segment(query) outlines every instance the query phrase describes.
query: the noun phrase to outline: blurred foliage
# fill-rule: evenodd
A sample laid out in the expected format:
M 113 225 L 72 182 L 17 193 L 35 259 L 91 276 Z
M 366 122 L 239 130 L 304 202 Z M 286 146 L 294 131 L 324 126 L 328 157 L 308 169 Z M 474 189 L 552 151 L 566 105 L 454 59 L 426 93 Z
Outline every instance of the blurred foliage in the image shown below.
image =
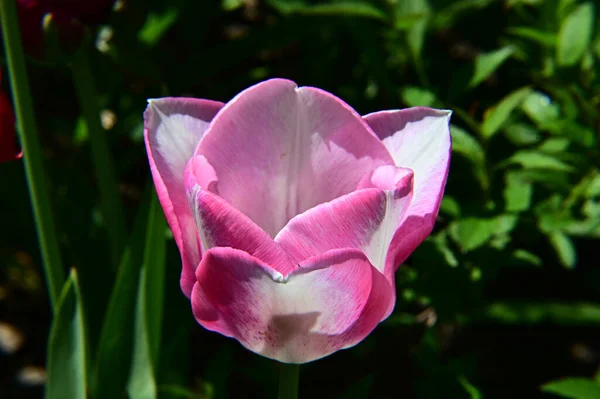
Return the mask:
M 108 23 L 91 32 L 97 49 L 90 56 L 103 124 L 115 163 L 131 239 L 118 268 L 113 267 L 90 156 L 87 127 L 82 121 L 69 68 L 61 61 L 29 59 L 30 73 L 65 263 L 78 269 L 67 282 L 52 328 L 48 357 L 49 379 L 64 378 L 53 364 L 64 361 L 62 373 L 84 366 L 89 381 L 73 378 L 67 389 L 88 389 L 88 397 L 113 397 L 182 398 L 275 397 L 276 364 L 251 354 L 233 341 L 204 330 L 193 322 L 189 304 L 179 290 L 179 254 L 145 188 L 149 175 L 142 140 L 142 114 L 147 97 L 192 96 L 226 101 L 247 86 L 270 77 L 284 77 L 333 92 L 364 114 L 378 110 L 423 105 L 452 110 L 453 159 L 436 231 L 397 272 L 398 301 L 394 314 L 358 346 L 301 368 L 300 397 L 381 398 L 599 398 L 595 374 L 600 358 L 600 275 L 597 243 L 600 238 L 600 33 L 599 8 L 593 1 L 543 0 L 252 0 L 190 1 L 126 0 L 118 2 Z M 49 317 L 40 284 L 28 284 L 24 277 L 39 261 L 22 168 L 19 162 L 0 164 L 3 227 L 0 232 L 1 317 L 24 329 L 31 345 L 17 358 L 43 365 Z M 27 361 L 15 360 L 0 366 L 1 397 L 40 393 L 20 385 L 13 377 Z M 82 352 L 76 357 L 59 360 L 73 344 Z M 167 238 L 166 253 L 144 253 L 144 248 L 161 248 Z M 31 319 L 40 320 L 42 327 L 31 328 Z

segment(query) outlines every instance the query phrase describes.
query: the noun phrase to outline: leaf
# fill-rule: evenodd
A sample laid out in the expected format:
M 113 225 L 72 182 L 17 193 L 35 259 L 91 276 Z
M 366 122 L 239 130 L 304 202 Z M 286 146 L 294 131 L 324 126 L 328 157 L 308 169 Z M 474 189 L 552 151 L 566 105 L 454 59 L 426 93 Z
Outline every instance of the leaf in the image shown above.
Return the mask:
M 331 15 L 354 16 L 372 18 L 383 20 L 388 20 L 387 15 L 380 9 L 376 7 L 371 3 L 366 1 L 352 1 L 332 2 L 317 4 L 308 4 L 304 1 L 300 0 L 269 0 L 268 3 L 280 12 L 284 14 L 322 15 Z
M 481 130 L 484 138 L 489 139 L 504 125 L 512 113 L 525 99 L 531 92 L 531 88 L 527 87 L 524 87 L 506 96 L 497 105 L 486 110 Z
M 570 303 L 560 302 L 534 302 L 512 301 L 494 302 L 487 306 L 481 316 L 481 321 L 505 324 L 525 325 L 546 324 L 577 326 L 596 326 L 600 325 L 600 307 L 598 304 L 581 302 Z
M 64 398 L 83 399 L 87 398 L 87 388 L 86 339 L 84 319 L 81 301 L 81 297 L 76 270 L 72 269 L 71 273 L 63 288 L 61 295 L 57 304 L 56 311 L 50 333 L 48 347 L 48 378 L 45 398 L 50 399 L 60 399 Z
M 418 106 L 424 106 L 431 107 L 436 103 L 437 99 L 434 93 L 428 90 L 422 88 L 416 87 L 405 87 L 402 91 L 401 95 L 402 97 L 402 101 L 407 105 L 411 107 Z
M 544 392 L 555 394 L 565 398 L 576 399 L 596 399 L 600 398 L 600 383 L 587 378 L 579 378 L 574 377 L 553 381 L 542 385 L 541 390 Z
M 471 399 L 482 399 L 483 396 L 479 390 L 469 382 L 467 378 L 463 376 L 459 376 L 459 381 L 460 383 L 468 394 Z
M 478 165 L 485 163 L 485 154 L 483 149 L 477 140 L 465 130 L 452 124 L 451 125 L 452 147 L 453 152 L 459 153 Z
M 514 123 L 509 125 L 505 128 L 504 133 L 507 139 L 515 145 L 520 146 L 525 146 L 537 143 L 541 140 L 542 137 L 539 131 L 528 124 L 518 123 Z
M 179 12 L 178 8 L 169 8 L 161 13 L 150 13 L 147 18 L 146 21 L 138 33 L 138 39 L 143 43 L 150 46 L 155 45 L 167 32 L 170 27 L 176 22 Z
M 508 233 L 513 230 L 516 225 L 518 218 L 514 215 L 500 215 L 496 217 L 484 219 L 472 217 L 459 220 L 450 224 L 448 229 L 450 236 L 456 243 L 460 245 L 462 252 L 468 252 L 480 247 L 491 240 L 495 236 L 500 236 Z
M 131 363 L 135 307 L 138 283 L 144 248 L 144 237 L 149 217 L 149 208 L 150 188 L 148 188 L 143 198 L 145 198 L 136 217 L 132 234 L 128 245 L 124 253 L 112 291 L 101 334 L 96 357 L 97 358 L 94 389 L 98 398 L 107 398 L 120 397 L 124 393 L 128 374 Z
M 570 143 L 568 139 L 563 137 L 557 138 L 550 138 L 546 140 L 537 147 L 537 150 L 549 154 L 559 154 L 565 152 L 569 146 Z
M 144 256 L 137 289 L 137 299 L 135 317 L 132 364 L 126 389 L 131 399 L 157 398 L 156 370 L 158 366 L 161 332 L 163 304 L 163 292 L 165 257 L 165 235 L 166 223 L 156 196 L 153 192 L 150 208 L 146 233 Z
M 504 191 L 505 209 L 508 212 L 519 212 L 527 210 L 530 206 L 533 189 L 532 183 L 523 177 L 523 175 L 517 172 L 510 173 L 507 173 L 505 177 L 505 183 L 506 183 Z
M 573 243 L 571 239 L 565 234 L 559 231 L 555 231 L 550 233 L 548 237 L 559 258 L 560 263 L 565 267 L 571 269 L 575 267 L 577 259 L 576 251 Z
M 479 54 L 475 60 L 474 73 L 467 87 L 474 88 L 484 81 L 496 70 L 514 53 L 514 48 L 507 46 L 492 52 Z
M 526 169 L 545 169 L 557 171 L 564 171 L 568 172 L 573 170 L 573 167 L 561 161 L 550 155 L 532 150 L 523 150 L 517 152 L 506 161 L 506 163 L 519 164 Z
M 522 38 L 530 40 L 545 47 L 555 47 L 557 38 L 555 34 L 528 27 L 509 27 L 507 30 L 508 33 Z
M 551 123 L 557 120 L 560 114 L 560 110 L 557 104 L 553 103 L 552 99 L 547 95 L 538 91 L 533 91 L 526 97 L 521 106 L 521 107 L 528 117 L 539 125 L 547 123 Z
M 564 66 L 570 66 L 576 64 L 581 58 L 590 44 L 593 29 L 594 7 L 591 2 L 587 2 L 580 5 L 562 21 L 558 37 L 556 53 L 556 58 L 559 65 Z

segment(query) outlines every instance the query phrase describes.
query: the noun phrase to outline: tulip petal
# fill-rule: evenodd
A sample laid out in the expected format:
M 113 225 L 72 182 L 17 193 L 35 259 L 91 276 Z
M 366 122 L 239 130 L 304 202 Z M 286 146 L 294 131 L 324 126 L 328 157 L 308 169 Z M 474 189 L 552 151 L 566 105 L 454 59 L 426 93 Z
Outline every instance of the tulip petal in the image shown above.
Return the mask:
M 182 265 L 181 286 L 184 293 L 189 297 L 195 280 L 194 271 L 200 260 L 200 253 L 197 243 L 195 223 L 188 202 L 184 182 L 184 172 L 186 164 L 193 154 L 209 123 L 224 104 L 206 100 L 183 98 L 164 98 L 157 100 L 150 100 L 149 105 L 144 115 L 145 121 L 145 141 L 151 169 L 158 196 L 166 217 L 182 256 Z
M 192 292 L 192 307 L 197 321 L 206 328 L 235 338 L 247 348 L 264 356 L 288 363 L 302 363 L 318 359 L 338 350 L 355 345 L 367 336 L 381 320 L 384 315 L 393 292 L 389 284 L 359 250 L 335 250 L 307 260 L 295 271 L 285 277 L 267 264 L 243 252 L 229 248 L 213 248 L 206 252 L 196 272 L 197 281 Z
M 381 165 L 394 164 L 391 156 L 367 125 L 350 106 L 329 93 L 310 87 L 298 88 L 294 82 L 282 79 L 274 79 L 256 85 L 242 92 L 227 104 L 211 124 L 196 153 L 205 156 L 219 176 L 218 191 L 220 196 L 248 216 L 272 237 L 293 217 L 321 203 L 328 201 L 355 190 L 362 177 Z
M 451 112 L 421 107 L 416 107 L 402 110 L 377 112 L 364 116 L 364 119 L 375 132 L 392 155 L 397 166 L 409 168 L 414 171 L 414 192 L 412 201 L 405 220 L 393 239 L 391 251 L 396 255 L 390 261 L 396 269 L 432 231 L 439 209 L 447 178 L 451 149 L 451 139 L 449 125 Z
M 190 204 L 199 235 L 202 254 L 214 247 L 229 247 L 243 251 L 268 264 L 280 273 L 286 275 L 296 268 L 284 251 L 275 243 L 271 237 L 248 217 L 221 198 L 203 187 L 215 186 L 215 181 L 210 178 L 215 174 L 206 158 L 200 155 L 196 155 L 189 162 L 185 172 L 186 185 Z
M 388 269 L 386 259 L 393 236 L 404 220 L 404 216 L 411 203 L 413 182 L 413 172 L 408 169 L 386 165 L 379 168 L 369 175 L 369 179 L 361 183 L 365 188 L 348 194 L 328 203 L 321 204 L 292 219 L 276 237 L 275 241 L 297 262 L 335 248 L 353 248 L 363 251 L 375 268 L 392 280 L 393 276 Z

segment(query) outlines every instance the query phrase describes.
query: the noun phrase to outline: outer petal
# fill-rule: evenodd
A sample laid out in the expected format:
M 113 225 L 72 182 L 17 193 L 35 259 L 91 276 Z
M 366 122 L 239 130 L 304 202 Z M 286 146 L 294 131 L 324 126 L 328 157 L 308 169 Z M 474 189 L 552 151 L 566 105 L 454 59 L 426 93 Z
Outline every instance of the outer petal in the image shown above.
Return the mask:
M 404 223 L 397 232 L 392 242 L 392 252 L 396 255 L 389 261 L 396 269 L 431 232 L 438 213 L 447 178 L 451 149 L 451 139 L 449 127 L 451 112 L 420 107 L 402 110 L 378 112 L 366 115 L 364 119 L 380 138 L 392 155 L 397 166 L 411 168 L 414 172 L 414 195 Z
M 380 165 L 393 164 L 391 156 L 367 125 L 351 107 L 329 93 L 310 87 L 298 88 L 294 82 L 281 79 L 273 79 L 254 86 L 241 93 L 227 104 L 212 123 L 196 153 L 205 156 L 219 177 L 218 188 L 219 195 L 252 219 L 273 237 L 294 216 L 321 203 L 331 200 L 354 190 L 362 177 Z
M 186 164 L 193 154 L 209 123 L 223 105 L 222 103 L 204 100 L 181 98 L 165 98 L 157 100 L 150 100 L 149 105 L 144 115 L 145 121 L 145 141 L 151 169 L 158 196 L 182 256 L 181 288 L 188 298 L 195 280 L 194 271 L 200 260 L 200 255 L 196 235 L 196 228 L 187 198 L 184 182 L 184 171 Z
M 285 252 L 273 240 L 266 232 L 259 227 L 248 217 L 233 207 L 223 199 L 203 188 L 214 185 L 213 177 L 215 172 L 203 156 L 197 155 L 190 160 L 185 172 L 186 184 L 190 205 L 199 234 L 201 249 L 203 253 L 214 247 L 231 247 L 245 252 L 270 265 L 281 274 L 286 275 L 296 268 L 290 260 Z
M 300 268 L 286 277 L 274 270 L 270 266 L 243 252 L 228 248 L 213 248 L 205 254 L 196 272 L 197 280 L 192 295 L 192 305 L 195 317 L 206 328 L 236 338 L 247 348 L 264 356 L 288 363 L 303 363 L 318 359 L 341 349 L 355 345 L 367 336 L 381 320 L 392 292 L 391 287 L 379 272 L 373 268 L 361 252 L 350 250 L 332 251 L 302 263 Z

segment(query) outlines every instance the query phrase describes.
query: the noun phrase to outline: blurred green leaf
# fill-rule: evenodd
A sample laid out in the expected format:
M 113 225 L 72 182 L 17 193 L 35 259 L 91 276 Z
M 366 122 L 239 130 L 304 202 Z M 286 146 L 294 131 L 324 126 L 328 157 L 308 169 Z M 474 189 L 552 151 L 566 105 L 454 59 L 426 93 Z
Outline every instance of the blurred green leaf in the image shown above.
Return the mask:
M 452 222 L 448 228 L 450 236 L 461 248 L 462 252 L 468 252 L 480 247 L 497 235 L 501 235 L 509 233 L 516 225 L 518 218 L 514 215 L 501 215 L 488 219 L 471 217 Z
M 156 196 L 153 192 L 149 213 L 144 250 L 143 265 L 140 271 L 135 316 L 132 365 L 126 389 L 130 397 L 134 399 L 148 399 L 157 397 L 156 370 L 158 366 L 158 361 L 161 335 L 163 304 L 163 293 L 165 258 L 165 236 L 166 222 Z
M 525 99 L 522 104 L 521 107 L 531 120 L 532 120 L 538 124 L 551 123 L 558 119 L 560 112 L 559 106 L 551 101 L 553 100 L 549 96 L 538 91 L 532 91 Z
M 522 150 L 517 152 L 506 161 L 506 163 L 518 164 L 527 169 L 545 169 L 559 171 L 564 171 L 568 172 L 573 170 L 573 167 L 561 161 L 550 155 L 532 150 Z
M 577 257 L 576 250 L 572 241 L 567 235 L 563 233 L 558 231 L 554 231 L 548 235 L 550 241 L 558 256 L 560 263 L 565 267 L 570 269 L 576 266 Z
M 45 397 L 49 399 L 78 398 L 87 399 L 87 357 L 86 353 L 87 349 L 84 318 L 76 269 L 72 269 L 70 275 L 63 288 L 56 310 L 50 333 L 48 345 L 48 359 L 47 363 L 48 373 L 48 378 Z
M 448 195 L 445 195 L 442 200 L 441 206 L 440 207 L 440 211 L 449 215 L 453 217 L 459 217 L 461 212 L 460 208 L 460 204 L 452 197 Z
M 196 392 L 191 391 L 185 387 L 165 385 L 161 385 L 157 387 L 159 393 L 165 393 L 170 395 L 171 397 L 189 399 L 206 399 L 199 395 L 195 393 Z
M 530 40 L 536 43 L 546 47 L 554 47 L 556 43 L 556 35 L 552 33 L 539 30 L 534 28 L 526 27 L 509 27 L 506 32 L 522 38 Z
M 455 125 L 451 124 L 452 146 L 453 151 L 464 156 L 477 165 L 482 165 L 485 161 L 485 154 L 483 149 L 477 140 L 465 130 Z
M 594 7 L 591 2 L 587 2 L 580 5 L 562 21 L 558 37 L 556 58 L 559 65 L 566 66 L 570 66 L 575 64 L 580 60 L 590 43 L 592 35 L 594 18 Z
M 179 8 L 169 8 L 159 13 L 150 13 L 147 17 L 146 22 L 138 33 L 138 39 L 143 43 L 153 47 L 166 33 L 177 20 L 179 12 Z
M 526 325 L 539 324 L 574 325 L 588 325 L 593 326 L 600 325 L 600 304 L 588 303 L 542 302 L 508 301 L 503 302 L 496 302 L 486 306 L 481 321 L 486 322 L 494 322 L 504 324 L 522 324 Z
M 560 154 L 565 152 L 569 146 L 570 143 L 568 139 L 563 137 L 556 138 L 550 138 L 541 143 L 537 148 L 537 150 L 548 154 Z
M 529 124 L 519 123 L 514 123 L 509 125 L 504 129 L 504 133 L 507 139 L 515 145 L 520 146 L 525 146 L 537 143 L 541 141 L 542 137 L 539 131 L 533 127 Z
M 355 1 L 326 2 L 319 4 L 311 4 L 301 0 L 268 0 L 269 4 L 283 14 L 323 15 L 340 15 L 364 17 L 379 19 L 384 21 L 388 19 L 387 15 L 381 10 L 368 1 L 355 0 Z
M 541 390 L 544 392 L 555 394 L 565 398 L 576 399 L 596 399 L 600 398 L 600 383 L 587 378 L 573 378 L 575 377 L 550 382 L 542 385 Z
M 482 399 L 483 397 L 480 391 L 474 386 L 470 383 L 466 377 L 462 376 L 458 378 L 460 383 L 469 395 L 470 399 Z
M 222 0 L 222 8 L 227 11 L 232 11 L 240 7 L 244 4 L 244 0 Z
M 121 396 L 124 392 L 131 363 L 135 307 L 139 277 L 145 243 L 144 238 L 149 218 L 149 204 L 150 192 L 148 188 L 137 215 L 129 242 L 123 256 L 111 295 L 102 330 L 97 352 L 96 374 L 94 387 L 98 398 L 113 398 Z
M 481 130 L 484 138 L 489 139 L 496 133 L 509 118 L 512 113 L 527 97 L 531 92 L 531 88 L 528 87 L 524 87 L 504 97 L 497 105 L 486 110 Z
M 405 104 L 411 107 L 418 106 L 423 106 L 432 107 L 438 101 L 434 93 L 428 90 L 422 88 L 416 87 L 404 87 L 401 93 L 402 99 Z
M 521 174 L 517 172 L 510 172 L 505 175 L 505 183 L 506 183 L 504 191 L 505 210 L 509 212 L 519 212 L 527 210 L 530 206 L 533 189 L 532 183 Z
M 487 53 L 483 53 L 478 55 L 475 60 L 474 71 L 473 75 L 468 85 L 468 87 L 472 88 L 477 86 L 484 81 L 493 73 L 514 53 L 514 48 L 507 46 L 500 49 Z

